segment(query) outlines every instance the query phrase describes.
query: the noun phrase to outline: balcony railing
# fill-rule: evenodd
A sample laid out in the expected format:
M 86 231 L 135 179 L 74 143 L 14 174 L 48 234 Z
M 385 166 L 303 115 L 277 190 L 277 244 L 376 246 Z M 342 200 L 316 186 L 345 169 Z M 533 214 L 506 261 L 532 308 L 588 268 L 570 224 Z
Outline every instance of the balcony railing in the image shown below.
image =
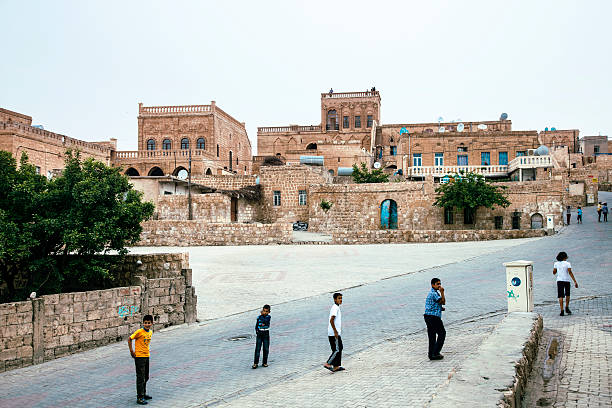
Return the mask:
M 446 175 L 452 175 L 458 173 L 468 173 L 470 172 L 482 175 L 488 177 L 506 176 L 508 173 L 508 166 L 504 165 L 483 165 L 481 166 L 421 166 L 409 167 L 407 173 L 408 176 L 417 177 L 422 177 L 431 175 L 437 177 L 442 177 Z
M 326 130 L 339 130 L 339 124 L 327 124 L 326 126 Z
M 517 157 L 510 162 L 508 166 L 508 172 L 512 172 L 517 169 L 522 168 L 540 168 L 553 167 L 551 156 L 548 155 L 544 156 L 521 156 Z
M 340 98 L 357 98 L 368 97 L 379 96 L 379 92 L 377 91 L 368 91 L 364 92 L 356 92 L 334 93 L 336 92 L 330 93 L 323 93 L 321 94 L 322 98 L 333 98 L 331 99 Z
M 149 150 L 127 151 L 118 151 L 114 152 L 114 159 L 120 161 L 132 161 L 135 159 L 144 159 L 151 158 L 153 159 L 166 158 L 170 159 L 176 157 L 185 159 L 189 157 L 189 150 L 183 150 Z M 206 150 L 197 149 L 195 150 L 191 150 L 191 154 L 192 158 L 206 155 Z
M 191 113 L 208 112 L 212 112 L 212 108 L 211 105 L 188 105 L 184 106 L 159 106 L 141 107 L 140 113 L 152 113 L 156 114 L 167 113 Z

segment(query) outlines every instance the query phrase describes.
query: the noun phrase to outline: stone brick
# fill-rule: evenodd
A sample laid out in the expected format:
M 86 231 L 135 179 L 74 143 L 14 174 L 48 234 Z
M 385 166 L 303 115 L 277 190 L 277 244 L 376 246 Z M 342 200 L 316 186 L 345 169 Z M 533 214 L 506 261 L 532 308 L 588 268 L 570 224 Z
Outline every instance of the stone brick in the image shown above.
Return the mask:
M 17 357 L 20 358 L 26 359 L 27 358 L 31 358 L 33 354 L 33 351 L 32 346 L 22 346 L 17 349 Z
M 73 301 L 74 303 L 74 298 L 72 293 L 61 293 L 59 299 L 59 303 L 65 305 L 72 305 Z
M 16 304 L 16 312 L 18 313 L 22 313 L 31 312 L 32 310 L 32 305 L 30 301 L 26 302 L 20 302 Z
M 87 320 L 87 314 L 85 313 L 74 313 L 73 318 L 73 322 L 76 323 L 83 322 Z
M 83 332 L 79 333 L 79 342 L 84 342 L 93 340 L 93 332 L 89 331 L 81 331 Z
M 54 294 L 52 295 L 47 295 L 43 296 L 45 304 L 45 306 L 50 305 L 54 305 L 59 303 L 59 294 Z
M 87 319 L 88 321 L 95 320 L 99 320 L 102 316 L 102 311 L 100 310 L 93 310 L 88 312 L 87 313 Z

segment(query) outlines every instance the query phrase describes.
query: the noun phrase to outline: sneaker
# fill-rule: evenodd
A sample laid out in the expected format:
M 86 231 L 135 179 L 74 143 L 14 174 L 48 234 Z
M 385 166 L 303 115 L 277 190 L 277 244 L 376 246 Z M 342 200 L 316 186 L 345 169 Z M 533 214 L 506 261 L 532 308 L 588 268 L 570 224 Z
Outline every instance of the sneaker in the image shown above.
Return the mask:
M 253 364 L 252 367 L 252 369 L 257 369 L 258 365 L 259 364 Z
M 262 363 L 262 367 L 268 367 L 268 364 L 264 363 L 263 365 Z
M 145 400 L 150 400 L 153 398 L 150 396 L 145 394 L 143 398 Z
M 437 355 L 429 357 L 430 360 L 440 360 L 444 358 L 444 356 L 440 354 Z
M 567 313 L 569 315 L 573 314 L 572 313 L 568 307 L 565 308 L 565 313 Z
M 140 405 L 146 405 L 149 403 L 142 398 L 138 398 L 137 400 L 137 404 Z
M 563 310 L 561 310 L 560 315 L 560 316 L 564 316 L 565 314 Z

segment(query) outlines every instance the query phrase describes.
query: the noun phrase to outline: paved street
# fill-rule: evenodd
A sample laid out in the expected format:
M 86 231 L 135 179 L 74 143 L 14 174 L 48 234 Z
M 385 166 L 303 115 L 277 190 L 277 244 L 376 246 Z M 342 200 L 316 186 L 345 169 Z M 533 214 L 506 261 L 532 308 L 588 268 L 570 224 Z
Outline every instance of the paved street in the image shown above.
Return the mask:
M 596 223 L 594 208 L 585 209 L 584 225 L 570 225 L 557 235 L 485 251 L 458 262 L 442 253 L 430 254 L 437 266 L 413 269 L 411 257 L 397 258 L 395 278 L 376 280 L 344 291 L 343 326 L 346 372 L 332 374 L 320 367 L 329 354 L 325 327 L 332 296 L 327 293 L 290 301 L 290 294 L 280 303 L 268 297 L 264 300 L 273 304 L 270 367 L 251 370 L 253 339 L 230 341 L 235 337 L 249 337 L 252 333 L 257 312 L 245 312 L 195 325 L 155 333 L 152 340 L 151 377 L 148 389 L 154 399 L 151 406 L 189 407 L 211 405 L 258 406 L 262 400 L 273 406 L 394 406 L 423 406 L 478 345 L 501 317 L 506 306 L 505 277 L 502 262 L 526 258 L 534 261 L 535 301 L 543 311 L 555 309 L 556 287 L 551 271 L 554 258 L 559 250 L 567 251 L 581 289 L 573 289 L 572 297 L 609 296 L 612 281 L 610 248 L 612 223 Z M 52 361 L 44 364 L 0 374 L 0 407 L 69 407 L 112 407 L 135 406 L 134 368 L 125 344 L 118 344 Z M 426 337 L 422 315 L 424 300 L 432 276 L 440 277 L 447 291 L 447 309 L 443 317 L 448 330 L 447 342 L 443 353 L 448 357 L 440 363 L 426 360 Z M 336 255 L 327 255 L 327 264 L 320 267 L 330 276 L 350 261 L 350 251 L 361 251 L 364 247 L 336 247 Z M 571 352 L 593 344 L 593 327 L 585 324 L 571 331 L 573 345 L 563 349 Z M 243 292 L 224 292 L 223 296 L 205 304 L 210 308 L 225 308 L 226 304 L 239 302 Z M 249 269 L 259 262 L 226 252 L 225 267 L 229 274 L 238 263 Z M 564 321 L 564 325 L 585 321 L 583 313 L 591 309 L 574 302 L 574 315 Z M 384 253 L 379 257 L 370 256 L 369 264 L 385 269 L 392 260 Z M 329 250 L 328 246 L 313 246 L 309 257 L 301 262 L 312 263 L 317 252 Z M 610 332 L 603 330 L 595 342 L 609 348 Z M 597 366 L 609 379 L 610 367 L 607 359 Z M 338 288 L 352 286 L 338 280 L 338 286 L 330 285 L 323 290 L 331 292 Z M 586 367 L 577 356 L 568 365 Z M 318 280 L 322 275 L 304 277 L 305 281 Z M 466 243 L 466 252 L 480 243 Z M 208 285 L 210 291 L 218 290 L 212 280 Z M 612 194 L 603 193 L 602 197 L 612 202 Z M 547 312 L 544 320 L 551 318 L 555 313 Z M 604 379 L 600 386 L 611 387 Z M 601 313 L 611 313 L 608 306 Z M 577 384 L 587 383 L 586 377 Z M 270 265 L 282 263 L 271 260 Z M 410 269 L 413 273 L 400 275 Z

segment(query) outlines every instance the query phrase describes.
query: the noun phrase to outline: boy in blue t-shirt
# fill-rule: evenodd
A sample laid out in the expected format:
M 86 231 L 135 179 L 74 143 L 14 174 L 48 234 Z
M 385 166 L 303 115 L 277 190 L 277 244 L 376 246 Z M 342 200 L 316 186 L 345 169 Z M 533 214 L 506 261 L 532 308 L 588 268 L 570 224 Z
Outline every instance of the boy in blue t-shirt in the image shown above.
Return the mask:
M 582 214 L 583 212 L 580 206 L 578 206 L 577 211 L 577 223 L 580 224 L 582 223 Z
M 254 369 L 258 368 L 260 352 L 263 345 L 263 356 L 262 367 L 268 367 L 267 361 L 268 359 L 270 339 L 269 332 L 271 316 L 269 315 L 271 307 L 267 304 L 263 306 L 260 314 L 257 319 L 255 328 L 256 334 L 256 344 L 254 358 L 254 363 L 252 367 Z

